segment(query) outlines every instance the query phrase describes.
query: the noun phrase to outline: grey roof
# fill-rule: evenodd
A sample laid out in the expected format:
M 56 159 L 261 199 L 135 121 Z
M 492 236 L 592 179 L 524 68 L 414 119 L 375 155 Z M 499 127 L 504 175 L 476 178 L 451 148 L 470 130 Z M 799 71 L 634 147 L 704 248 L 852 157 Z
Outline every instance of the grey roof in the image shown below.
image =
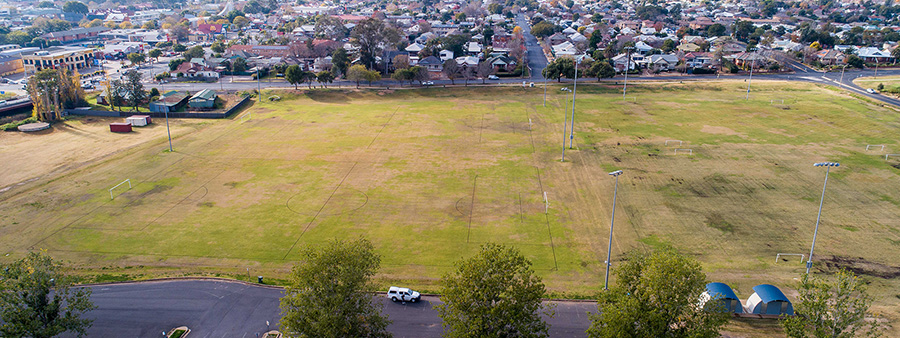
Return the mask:
M 442 61 L 436 57 L 432 55 L 423 59 L 418 62 L 419 65 L 441 65 Z

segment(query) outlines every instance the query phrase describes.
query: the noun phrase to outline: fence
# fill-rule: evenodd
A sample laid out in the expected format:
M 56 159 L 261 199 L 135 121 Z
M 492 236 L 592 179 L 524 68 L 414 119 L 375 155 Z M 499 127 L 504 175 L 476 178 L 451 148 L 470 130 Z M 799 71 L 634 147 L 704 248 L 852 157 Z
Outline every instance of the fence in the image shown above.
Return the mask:
M 207 118 L 218 119 L 227 117 L 243 108 L 247 103 L 251 101 L 250 97 L 245 97 L 229 108 L 221 112 L 168 112 L 168 118 Z M 126 117 L 134 115 L 148 115 L 154 118 L 161 118 L 166 117 L 166 113 L 158 112 L 110 111 L 91 110 L 69 109 L 64 112 L 73 115 L 100 116 L 113 117 Z

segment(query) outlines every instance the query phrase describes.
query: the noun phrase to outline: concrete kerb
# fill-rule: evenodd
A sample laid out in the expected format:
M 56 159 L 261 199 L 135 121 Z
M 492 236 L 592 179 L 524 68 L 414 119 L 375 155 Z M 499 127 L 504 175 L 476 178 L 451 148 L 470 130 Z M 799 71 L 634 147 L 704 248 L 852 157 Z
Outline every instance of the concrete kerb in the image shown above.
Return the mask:
M 282 286 L 260 284 L 256 283 L 232 279 L 217 277 L 167 277 L 163 278 L 158 278 L 143 280 L 94 283 L 90 283 L 74 285 L 73 288 L 77 288 L 103 286 L 133 284 L 148 284 L 183 281 L 205 281 L 231 283 L 240 284 L 244 285 L 279 290 L 283 290 L 286 288 Z M 577 299 L 560 299 L 544 298 L 545 301 L 560 302 L 585 303 L 594 303 L 597 302 L 593 300 Z M 441 297 L 440 294 L 421 293 L 422 296 L 435 297 Z M 383 295 L 387 292 L 379 291 L 373 293 L 377 295 Z

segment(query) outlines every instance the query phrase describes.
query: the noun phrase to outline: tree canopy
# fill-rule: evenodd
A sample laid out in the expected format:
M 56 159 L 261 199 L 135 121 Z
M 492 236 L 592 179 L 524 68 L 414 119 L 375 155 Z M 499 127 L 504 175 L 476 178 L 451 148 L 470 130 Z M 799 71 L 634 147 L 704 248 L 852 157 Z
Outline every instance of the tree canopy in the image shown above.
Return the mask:
M 318 248 L 305 248 L 302 253 L 303 261 L 294 267 L 289 278 L 289 283 L 281 300 L 282 318 L 280 324 L 283 331 L 290 332 L 300 337 L 391 337 L 386 328 L 390 322 L 381 312 L 370 291 L 375 290 L 370 280 L 378 270 L 380 263 L 380 257 L 374 253 L 374 247 L 368 240 L 359 239 L 351 241 L 334 240 Z
M 441 300 L 445 303 L 436 306 L 445 328 L 444 337 L 548 337 L 549 326 L 540 316 L 544 314 L 552 316 L 552 310 L 545 307 L 541 301 L 547 291 L 539 276 L 536 276 L 530 262 L 517 249 L 497 244 L 490 243 L 483 245 L 479 253 L 472 257 L 457 262 L 453 271 L 442 278 Z
M 88 6 L 83 3 L 76 1 L 69 1 L 64 4 L 63 8 L 63 12 L 71 12 L 75 13 L 88 14 L 89 10 Z
M 80 337 L 85 336 L 87 329 L 92 325 L 92 320 L 82 318 L 83 314 L 95 308 L 90 299 L 91 289 L 82 288 L 72 289 L 75 279 L 63 272 L 63 266 L 46 254 L 31 252 L 21 259 L 0 267 L 0 337 L 24 337 L 47 338 L 70 332 Z
M 400 35 L 398 30 L 388 25 L 383 21 L 376 18 L 368 18 L 359 22 L 353 29 L 351 33 L 352 42 L 359 47 L 360 63 L 371 68 L 375 66 L 375 60 L 384 46 L 397 43 L 399 41 Z
M 868 311 L 874 299 L 867 293 L 865 282 L 851 272 L 844 270 L 839 270 L 832 279 L 813 277 L 807 274 L 803 275 L 798 287 L 799 298 L 794 304 L 795 316 L 784 317 L 781 322 L 787 336 L 793 338 L 804 338 L 811 337 L 822 338 L 879 337 L 883 327 L 875 320 L 865 319 L 873 316 Z
M 699 263 L 692 259 L 677 253 L 672 249 L 665 249 L 651 253 L 630 252 L 624 262 L 616 269 L 617 281 L 613 287 L 601 294 L 598 303 L 598 314 L 592 316 L 592 323 L 587 332 L 589 336 L 594 338 L 631 337 L 690 337 L 694 338 L 711 337 L 719 337 L 718 331 L 727 321 L 729 314 L 714 307 L 701 307 L 696 304 L 707 283 L 705 274 L 701 270 Z

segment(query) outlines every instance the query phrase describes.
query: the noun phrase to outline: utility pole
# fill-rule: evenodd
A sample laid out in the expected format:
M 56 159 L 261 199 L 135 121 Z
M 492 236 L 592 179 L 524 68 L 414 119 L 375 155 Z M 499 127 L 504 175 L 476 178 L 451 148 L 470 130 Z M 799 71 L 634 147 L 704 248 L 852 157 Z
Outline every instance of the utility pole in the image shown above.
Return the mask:
M 608 250 L 606 264 L 606 270 L 605 283 L 604 290 L 608 290 L 608 284 L 609 274 L 611 262 L 611 245 L 613 230 L 614 222 L 615 210 L 617 195 L 617 190 L 618 180 L 619 176 L 623 173 L 621 169 L 608 174 L 615 177 L 615 184 L 613 204 L 611 220 L 610 231 L 608 245 Z
M 580 64 L 580 60 L 577 57 L 575 60 L 575 75 L 573 88 L 572 93 L 573 93 L 572 106 L 572 113 L 570 133 L 570 149 L 573 149 L 574 145 L 573 146 L 574 138 L 574 127 L 575 107 L 575 103 L 577 87 L 578 69 L 578 65 Z
M 627 88 L 627 77 L 630 65 L 630 57 L 631 51 L 635 48 L 633 47 L 625 47 L 626 52 L 627 50 L 626 57 L 625 76 L 623 88 L 623 100 L 627 99 L 626 98 Z
M 755 64 L 756 54 L 755 56 L 755 51 L 759 49 L 753 47 L 750 51 L 754 53 L 754 54 L 749 55 L 751 56 L 751 65 L 749 77 L 748 81 L 748 85 L 746 97 L 746 100 L 749 100 L 750 88 L 750 87 L 752 80 L 752 76 L 753 68 Z

